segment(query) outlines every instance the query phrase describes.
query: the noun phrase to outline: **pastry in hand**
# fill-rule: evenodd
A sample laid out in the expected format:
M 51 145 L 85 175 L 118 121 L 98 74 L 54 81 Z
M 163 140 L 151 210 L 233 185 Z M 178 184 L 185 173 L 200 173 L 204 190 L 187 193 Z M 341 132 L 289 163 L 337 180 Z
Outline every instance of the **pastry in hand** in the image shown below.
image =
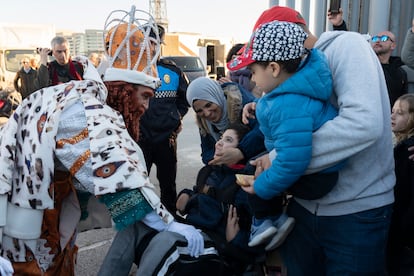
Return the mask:
M 236 182 L 238 185 L 246 187 L 250 185 L 248 181 L 250 178 L 253 182 L 254 178 L 254 175 L 239 174 L 235 174 L 236 178 Z

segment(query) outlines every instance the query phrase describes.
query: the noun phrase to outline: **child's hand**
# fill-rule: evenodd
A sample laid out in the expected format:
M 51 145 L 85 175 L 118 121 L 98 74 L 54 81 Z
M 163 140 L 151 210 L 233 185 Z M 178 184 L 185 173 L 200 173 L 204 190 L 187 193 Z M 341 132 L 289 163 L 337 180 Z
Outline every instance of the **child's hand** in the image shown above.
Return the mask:
M 226 239 L 228 242 L 232 241 L 240 230 L 239 221 L 236 208 L 232 205 L 229 206 L 227 221 L 226 230 Z
M 263 171 L 267 169 L 271 166 L 271 162 L 269 158 L 269 154 L 263 154 L 265 155 L 261 156 L 254 160 L 250 161 L 250 164 L 256 167 L 255 176 L 255 178 L 259 176 Z
M 247 103 L 243 108 L 242 115 L 242 121 L 244 124 L 248 124 L 249 123 L 248 119 L 251 118 L 251 119 L 255 119 L 255 115 L 256 103 L 254 102 L 249 102 L 251 103 Z
M 250 194 L 255 194 L 254 187 L 254 179 L 253 177 L 249 178 L 245 177 L 245 182 L 246 182 L 245 186 L 241 186 L 244 191 Z

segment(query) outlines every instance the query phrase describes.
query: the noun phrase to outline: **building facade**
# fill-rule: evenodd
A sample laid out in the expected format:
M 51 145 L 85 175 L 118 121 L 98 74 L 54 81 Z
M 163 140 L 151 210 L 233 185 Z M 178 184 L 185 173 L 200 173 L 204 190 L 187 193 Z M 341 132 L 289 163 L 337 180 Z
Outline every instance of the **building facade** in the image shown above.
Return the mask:
M 96 29 L 86 29 L 84 33 L 77 33 L 65 31 L 61 31 L 56 33 L 56 35 L 62 36 L 66 38 L 69 42 L 71 56 L 76 56 L 80 55 L 87 56 L 93 52 L 100 53 L 104 53 L 104 43 L 103 39 L 104 35 L 104 31 Z

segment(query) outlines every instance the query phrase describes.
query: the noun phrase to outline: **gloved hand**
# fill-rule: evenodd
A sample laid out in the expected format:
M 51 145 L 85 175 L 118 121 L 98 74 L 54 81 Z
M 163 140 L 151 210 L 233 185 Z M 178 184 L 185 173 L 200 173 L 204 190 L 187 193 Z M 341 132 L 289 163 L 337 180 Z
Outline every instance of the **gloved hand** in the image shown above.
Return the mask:
M 0 257 L 0 275 L 8 276 L 12 276 L 14 271 L 14 270 L 10 261 L 2 257 Z
M 194 257 L 198 257 L 204 250 L 204 241 L 203 237 L 198 229 L 197 229 L 193 226 L 173 221 L 167 226 L 166 230 L 169 231 L 177 233 L 183 235 L 186 239 L 188 243 L 188 249 L 190 253 L 190 256 Z

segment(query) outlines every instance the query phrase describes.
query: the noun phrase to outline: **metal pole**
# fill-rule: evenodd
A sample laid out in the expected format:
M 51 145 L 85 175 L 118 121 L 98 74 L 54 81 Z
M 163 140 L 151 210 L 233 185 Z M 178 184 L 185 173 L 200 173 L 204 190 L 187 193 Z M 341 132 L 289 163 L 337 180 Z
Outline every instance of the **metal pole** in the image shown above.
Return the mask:
M 295 0 L 286 0 L 286 6 L 291 8 L 294 9 L 295 9 Z
M 313 4 L 310 8 L 309 25 L 311 32 L 317 36 L 321 36 L 319 35 L 326 30 L 327 12 L 327 5 L 326 0 L 316 0 L 312 2 Z
M 379 32 L 386 30 L 388 30 L 389 26 L 390 18 L 391 0 L 376 0 L 374 1 L 370 1 L 369 10 L 369 21 L 368 32 L 373 35 L 377 34 Z
M 297 9 L 301 14 L 307 23 L 309 24 L 310 5 L 310 1 L 308 0 L 297 0 L 298 4 L 300 5 L 300 9 Z
M 357 30 L 356 28 L 355 31 L 357 31 L 363 34 L 367 34 L 369 33 L 370 7 L 370 0 L 362 0 L 361 2 L 360 9 L 361 9 L 356 19 L 360 18 L 359 26 Z
M 279 5 L 279 1 L 277 0 L 269 0 L 269 8 L 273 6 Z

